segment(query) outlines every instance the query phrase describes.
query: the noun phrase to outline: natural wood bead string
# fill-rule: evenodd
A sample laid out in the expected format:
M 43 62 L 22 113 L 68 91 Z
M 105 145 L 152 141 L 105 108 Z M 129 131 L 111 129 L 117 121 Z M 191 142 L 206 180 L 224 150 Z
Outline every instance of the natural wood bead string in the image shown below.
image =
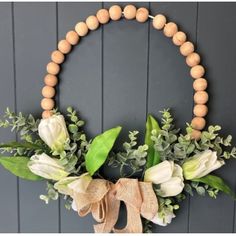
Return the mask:
M 194 108 L 193 112 L 195 116 L 200 117 L 204 117 L 206 116 L 208 111 L 208 107 L 205 105 L 198 104 L 194 106 Z
M 88 28 L 88 29 L 92 30 L 92 31 L 97 29 L 99 26 L 99 22 L 96 16 L 92 15 L 90 16 L 86 19 L 86 24 Z
M 141 23 L 143 23 L 147 21 L 149 16 L 149 12 L 146 8 L 142 7 L 138 9 L 136 13 L 136 20 Z
M 104 24 L 108 23 L 110 19 L 110 16 L 108 10 L 104 9 L 100 9 L 97 13 L 96 16 L 99 22 L 99 23 Z
M 58 43 L 58 47 L 59 51 L 63 53 L 64 54 L 68 54 L 71 50 L 72 46 L 71 45 L 67 40 L 64 39 L 62 40 Z
M 171 22 L 167 23 L 164 27 L 164 35 L 167 37 L 173 37 L 175 33 L 176 34 L 178 30 L 178 29 L 177 25 L 175 23 Z
M 58 74 L 60 70 L 60 66 L 54 62 L 49 62 L 47 65 L 47 71 L 49 74 L 56 75 Z
M 79 41 L 79 35 L 74 31 L 69 31 L 66 35 L 66 40 L 72 45 L 76 45 Z
M 186 57 L 186 64 L 191 67 L 198 65 L 200 62 L 200 58 L 199 54 L 198 54 L 195 52 L 194 52 L 190 54 Z
M 132 5 L 127 5 L 124 9 L 124 16 L 127 20 L 131 20 L 135 18 L 136 16 L 136 7 Z
M 53 98 L 55 95 L 55 89 L 53 87 L 49 86 L 44 86 L 42 90 L 42 95 L 46 98 Z
M 193 87 L 195 91 L 202 91 L 206 90 L 207 86 L 207 82 L 206 79 L 202 78 L 198 78 L 200 79 L 196 79 L 193 84 Z
M 115 21 L 119 20 L 122 16 L 122 11 L 121 7 L 117 5 L 114 5 L 110 7 L 109 10 L 109 14 L 111 19 Z
M 153 27 L 158 30 L 159 30 L 163 29 L 166 23 L 166 21 L 167 21 L 165 16 L 161 14 L 156 15 L 153 19 Z
M 64 62 L 65 57 L 63 53 L 58 50 L 56 50 L 52 52 L 51 56 L 51 60 L 57 64 L 60 64 Z
M 58 81 L 57 77 L 54 75 L 48 74 L 44 77 L 44 81 L 45 85 L 52 86 L 53 87 L 57 85 Z
M 177 31 L 179 32 L 175 33 L 172 39 L 173 43 L 177 46 L 181 46 L 184 42 L 185 43 L 187 37 L 185 33 L 181 31 Z
M 190 42 L 187 42 L 183 43 L 180 47 L 180 52 L 183 56 L 187 56 L 192 53 L 194 52 L 194 45 Z
M 169 38 L 172 38 L 172 42 L 177 46 L 179 46 L 179 51 L 186 59 L 186 64 L 191 67 L 190 72 L 191 77 L 194 79 L 193 88 L 195 90 L 194 99 L 195 104 L 193 111 L 194 117 L 191 122 L 192 129 L 191 138 L 198 140 L 201 135 L 201 130 L 204 129 L 206 122 L 204 118 L 208 113 L 208 109 L 206 105 L 208 101 L 208 93 L 205 91 L 207 87 L 207 80 L 203 77 L 205 73 L 205 69 L 200 63 L 201 59 L 198 53 L 196 53 L 193 43 L 187 41 L 187 35 L 183 32 L 178 30 L 178 26 L 173 22 L 168 22 L 165 16 L 161 14 L 157 14 L 155 17 L 149 15 L 148 9 L 142 7 L 137 10 L 135 6 L 128 4 L 130 5 L 125 6 L 123 12 L 121 7 L 117 5 L 113 5 L 108 9 L 101 9 L 97 11 L 96 16 L 92 15 L 87 18 L 85 22 L 79 22 L 75 25 L 75 29 L 68 32 L 63 40 L 59 41 L 58 46 L 58 50 L 53 51 L 51 55 L 51 62 L 48 63 L 46 69 L 48 73 L 44 79 L 45 85 L 42 90 L 43 99 L 41 101 L 41 106 L 43 109 L 42 117 L 47 118 L 51 116 L 55 103 L 52 98 L 55 96 L 55 87 L 59 81 L 56 76 L 60 71 L 60 64 L 64 62 L 66 53 L 67 55 L 71 50 L 73 46 L 79 43 L 80 37 L 86 36 L 89 32 L 97 29 L 99 25 L 108 23 L 110 19 L 116 21 L 122 18 L 122 12 L 124 18 L 128 20 L 137 19 L 135 20 L 141 23 L 147 22 L 148 18 L 153 18 L 152 24 L 155 30 L 163 30 L 164 35 Z
M 75 27 L 75 31 L 76 31 L 78 35 L 82 37 L 87 35 L 88 31 L 88 27 L 85 22 L 80 22 L 78 23 L 77 23 Z

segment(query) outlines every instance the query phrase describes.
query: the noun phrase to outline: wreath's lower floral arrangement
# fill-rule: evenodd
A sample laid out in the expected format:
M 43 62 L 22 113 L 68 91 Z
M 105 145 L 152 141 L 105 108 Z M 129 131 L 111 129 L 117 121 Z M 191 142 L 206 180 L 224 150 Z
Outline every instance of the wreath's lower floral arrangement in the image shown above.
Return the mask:
M 116 127 L 106 131 L 91 140 L 88 139 L 83 129 L 84 123 L 70 106 L 65 117 L 55 110 L 54 115 L 46 119 L 36 120 L 32 115 L 26 116 L 6 110 L 5 119 L 0 121 L 0 126 L 6 128 L 10 127 L 19 134 L 20 142 L 13 142 L 0 145 L 1 154 L 0 163 L 8 170 L 18 177 L 34 181 L 47 179 L 47 194 L 39 197 L 47 203 L 51 200 L 56 200 L 61 194 L 64 198 L 66 208 L 76 210 L 81 217 L 90 213 L 98 223 L 94 227 L 95 232 L 151 232 L 152 223 L 164 226 L 170 223 L 175 216 L 175 212 L 179 207 L 179 203 L 186 198 L 187 194 L 193 195 L 193 191 L 202 196 L 208 195 L 215 199 L 220 191 L 236 198 L 234 193 L 221 177 L 211 173 L 215 170 L 220 168 L 225 164 L 225 160 L 236 157 L 236 147 L 230 148 L 232 139 L 230 135 L 225 138 L 219 137 L 220 126 L 209 126 L 207 131 L 203 131 L 199 140 L 191 139 L 192 128 L 187 123 L 186 134 L 181 134 L 179 129 L 175 128 L 172 117 L 168 109 L 163 111 L 160 127 L 154 116 L 148 115 L 146 125 L 145 141 L 143 145 L 139 145 L 137 139 L 138 131 L 129 132 L 128 140 L 123 145 L 121 150 L 115 151 L 114 145 L 122 127 Z M 125 203 L 127 210 L 127 225 L 122 229 L 114 228 L 118 219 L 121 200 Z M 120 178 L 116 180 L 108 180 L 103 177 L 102 168 L 115 168 L 120 170 Z

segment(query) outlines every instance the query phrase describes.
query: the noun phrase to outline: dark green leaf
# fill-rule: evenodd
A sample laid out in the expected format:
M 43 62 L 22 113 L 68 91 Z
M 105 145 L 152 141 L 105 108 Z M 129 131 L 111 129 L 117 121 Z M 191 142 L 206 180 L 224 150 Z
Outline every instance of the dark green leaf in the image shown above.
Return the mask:
M 44 179 L 32 173 L 29 169 L 27 165 L 30 159 L 27 157 L 0 157 L 0 164 L 13 174 L 21 178 L 34 181 Z
M 148 149 L 147 160 L 146 167 L 147 169 L 159 163 L 160 161 L 160 156 L 158 152 L 154 149 L 154 144 L 151 138 L 152 134 L 152 132 L 154 129 L 157 133 L 158 134 L 160 130 L 158 123 L 153 116 L 149 115 L 148 114 L 146 125 L 145 142 L 145 144 L 147 144 L 149 148 Z
M 86 168 L 88 172 L 89 172 L 91 176 L 102 166 L 106 159 L 116 140 L 122 128 L 118 126 L 118 127 L 108 130 L 94 138 L 85 157 Z
M 201 178 L 192 179 L 192 181 L 197 182 L 203 183 L 208 185 L 215 189 L 219 190 L 229 195 L 236 200 L 236 198 L 235 194 L 230 188 L 224 181 L 224 180 L 217 176 L 212 175 L 208 175 Z
M 19 143 L 17 142 L 9 142 L 11 143 L 1 144 L 0 143 L 0 148 L 15 148 L 13 149 L 21 148 L 33 150 L 38 150 L 44 148 L 40 146 L 32 143 L 26 142 Z

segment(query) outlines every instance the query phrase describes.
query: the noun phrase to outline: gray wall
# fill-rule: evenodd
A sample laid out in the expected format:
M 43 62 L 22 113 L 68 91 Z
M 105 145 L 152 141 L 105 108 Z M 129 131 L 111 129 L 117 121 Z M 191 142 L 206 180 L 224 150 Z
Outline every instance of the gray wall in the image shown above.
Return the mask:
M 193 101 L 192 80 L 189 75 L 189 71 L 177 48 L 160 32 L 154 30 L 149 23 L 141 24 L 131 21 L 123 20 L 119 22 L 113 22 L 88 35 L 73 51 L 68 57 L 61 74 L 60 92 L 58 98 L 62 110 L 69 104 L 80 110 L 82 116 L 87 122 L 87 130 L 91 136 L 97 134 L 103 130 L 119 124 L 124 127 L 123 135 L 127 135 L 128 130 L 139 129 L 143 135 L 146 115 L 148 112 L 157 115 L 159 110 L 170 107 L 175 115 L 177 124 L 183 128 L 186 121 L 191 121 Z M 8 106 L 12 109 L 40 116 L 40 91 L 43 85 L 43 77 L 45 73 L 45 67 L 49 59 L 51 51 L 55 49 L 58 39 L 63 38 L 66 32 L 74 27 L 75 23 L 96 12 L 103 5 L 108 8 L 111 3 L 64 3 L 0 3 L 0 108 L 2 112 Z M 190 40 L 196 43 L 197 49 L 202 55 L 203 63 L 207 68 L 207 77 L 210 87 L 210 111 L 207 123 L 223 125 L 222 135 L 230 133 L 236 138 L 235 103 L 236 95 L 235 91 L 236 18 L 236 3 L 139 3 L 135 5 L 149 7 L 152 14 L 163 13 L 167 15 L 169 19 L 178 23 L 183 31 L 187 32 Z M 39 194 L 44 193 L 45 186 L 44 182 L 33 183 L 18 179 L 0 167 L 0 232 L 92 232 L 92 225 L 93 221 L 90 216 L 83 218 L 78 218 L 75 212 L 65 210 L 62 199 L 47 205 L 38 199 Z M 177 217 L 169 227 L 154 227 L 155 232 L 235 232 L 235 203 L 228 197 L 220 194 L 217 200 L 195 196 L 186 200 L 177 214 Z M 230 161 L 228 165 L 222 168 L 218 173 L 223 177 L 235 188 L 236 184 L 235 172 L 236 162 Z M 15 139 L 15 135 L 0 129 L 0 141 Z

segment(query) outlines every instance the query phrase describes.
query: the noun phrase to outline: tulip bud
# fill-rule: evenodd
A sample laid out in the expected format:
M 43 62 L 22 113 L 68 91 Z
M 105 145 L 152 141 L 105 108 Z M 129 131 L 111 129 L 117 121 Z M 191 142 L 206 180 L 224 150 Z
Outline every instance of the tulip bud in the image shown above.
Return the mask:
M 184 187 L 184 181 L 183 177 L 182 168 L 178 165 L 173 163 L 175 162 L 171 161 L 164 161 L 159 164 L 152 167 L 146 170 L 144 178 L 144 181 L 152 182 L 155 184 L 159 184 L 159 189 L 157 190 L 157 194 L 162 197 L 166 197 L 175 196 L 182 192 Z
M 65 171 L 64 167 L 61 165 L 59 163 L 58 159 L 52 158 L 47 155 L 44 153 L 40 155 L 35 155 L 31 157 L 29 162 L 28 163 L 28 167 L 32 173 L 33 173 L 46 179 L 59 180 L 69 175 L 69 173 Z
M 40 138 L 54 151 L 58 152 L 59 153 L 63 151 L 65 143 L 69 140 L 69 136 L 64 118 L 62 115 L 55 115 L 46 119 L 42 119 L 38 127 L 38 130 Z
M 210 150 L 207 150 L 203 152 L 197 154 L 193 157 L 184 162 L 183 166 L 182 166 L 184 174 L 185 179 L 190 180 L 196 178 L 200 178 L 219 168 L 226 163 L 222 160 L 217 159 L 217 153 Z
M 66 195 L 73 195 L 73 192 L 81 193 L 85 193 L 89 185 L 92 180 L 92 177 L 87 173 L 81 174 L 83 175 L 73 177 L 69 177 L 62 179 L 56 183 L 54 184 L 54 188 L 58 190 L 58 192 L 59 192 Z

